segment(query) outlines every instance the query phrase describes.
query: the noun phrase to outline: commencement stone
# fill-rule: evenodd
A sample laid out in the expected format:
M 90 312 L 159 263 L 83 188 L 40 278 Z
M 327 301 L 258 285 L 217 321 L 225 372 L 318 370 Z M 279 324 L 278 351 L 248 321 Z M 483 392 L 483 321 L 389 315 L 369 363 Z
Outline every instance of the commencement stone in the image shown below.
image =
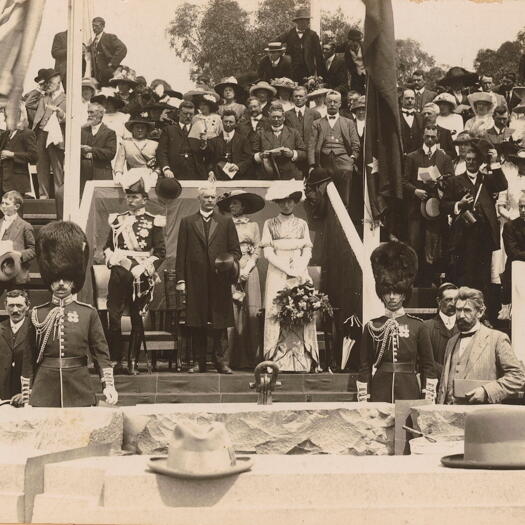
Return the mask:
M 0 446 L 14 445 L 29 447 L 50 452 L 82 447 L 89 445 L 105 444 L 110 443 L 113 450 L 120 450 L 123 437 L 123 416 L 120 409 L 99 407 L 67 408 L 36 408 L 30 407 L 18 409 L 4 405 L 0 410 Z
M 140 454 L 165 454 L 177 422 L 192 422 L 203 424 L 218 420 L 225 424 L 236 450 L 261 454 L 325 454 L 348 455 L 384 455 L 393 454 L 394 425 L 394 406 L 386 403 L 280 403 L 266 406 L 251 404 L 228 404 L 146 405 L 122 408 L 124 415 L 124 449 Z

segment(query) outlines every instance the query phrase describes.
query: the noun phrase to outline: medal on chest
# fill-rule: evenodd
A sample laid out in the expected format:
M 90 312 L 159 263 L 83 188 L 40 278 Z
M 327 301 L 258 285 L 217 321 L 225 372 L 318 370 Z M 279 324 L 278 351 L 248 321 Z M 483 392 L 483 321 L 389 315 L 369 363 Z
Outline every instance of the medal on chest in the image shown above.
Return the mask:
M 399 324 L 399 337 L 408 338 L 410 335 L 409 326 L 406 324 Z

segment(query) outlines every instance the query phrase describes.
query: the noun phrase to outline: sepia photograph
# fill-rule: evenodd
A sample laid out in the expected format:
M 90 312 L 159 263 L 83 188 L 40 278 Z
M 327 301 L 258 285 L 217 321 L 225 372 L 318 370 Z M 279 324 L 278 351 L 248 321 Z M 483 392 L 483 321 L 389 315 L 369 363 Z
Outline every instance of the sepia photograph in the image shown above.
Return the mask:
M 0 0 L 0 523 L 195 525 L 342 525 L 525 524 L 525 178 L 525 0 Z

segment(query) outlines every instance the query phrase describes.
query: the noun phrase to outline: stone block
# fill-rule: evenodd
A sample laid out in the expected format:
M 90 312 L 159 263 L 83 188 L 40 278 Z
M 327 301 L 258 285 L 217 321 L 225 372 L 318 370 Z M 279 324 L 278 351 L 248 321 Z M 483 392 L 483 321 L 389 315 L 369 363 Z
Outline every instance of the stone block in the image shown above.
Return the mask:
M 0 523 L 24 523 L 24 496 L 23 492 L 0 492 Z
M 387 455 L 393 453 L 394 422 L 394 407 L 385 403 L 335 403 L 278 403 L 268 406 L 260 406 L 252 404 L 194 405 L 147 405 L 122 408 L 124 415 L 124 449 L 140 454 L 164 454 L 177 422 L 207 423 L 219 420 L 224 423 L 237 450 L 255 452 L 259 454 L 325 454 L 348 455 Z
M 0 446 L 9 446 L 14 445 L 52 452 L 99 444 L 111 444 L 113 450 L 120 450 L 123 437 L 123 415 L 121 409 L 97 407 L 71 408 L 37 408 L 29 407 L 21 409 L 17 409 L 10 407 L 3 407 L 0 411 Z

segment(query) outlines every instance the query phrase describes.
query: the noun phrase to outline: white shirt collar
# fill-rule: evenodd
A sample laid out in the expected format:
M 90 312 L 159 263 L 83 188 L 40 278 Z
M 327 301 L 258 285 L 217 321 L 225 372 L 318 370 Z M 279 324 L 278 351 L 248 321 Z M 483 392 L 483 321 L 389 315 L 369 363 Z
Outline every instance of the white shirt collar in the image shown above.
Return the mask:
M 434 154 L 437 148 L 437 145 L 434 145 L 430 148 L 424 144 L 423 145 L 423 151 L 424 151 L 426 155 L 433 154 Z
M 326 59 L 326 65 L 327 69 L 329 69 L 334 59 L 335 55 L 335 52 L 333 55 Z
M 421 93 L 422 95 L 425 89 L 425 87 L 424 87 L 420 89 L 416 89 L 415 92 L 416 93 L 421 95 Z
M 294 109 L 296 113 L 301 113 L 304 118 L 305 111 L 305 108 L 306 106 L 299 107 L 295 106 Z
M 479 171 L 475 173 L 472 173 L 467 170 L 466 173 L 469 178 L 470 179 L 474 181 L 476 180 L 478 175 Z
M 284 127 L 284 125 L 282 125 L 276 128 L 272 126 L 272 128 L 271 128 L 274 133 L 281 133 Z
M 200 208 L 199 212 L 204 218 L 208 218 L 212 215 L 214 210 L 212 210 L 208 212 L 201 209 Z
M 279 58 L 275 60 L 271 60 L 271 62 L 273 66 L 277 66 L 279 64 L 281 57 L 279 57 Z
M 395 319 L 404 315 L 405 315 L 405 312 L 404 307 L 401 307 L 401 308 L 394 312 L 391 311 L 387 309 L 385 309 L 385 316 L 392 319 Z
M 93 135 L 96 135 L 98 132 L 102 123 L 102 120 L 98 125 L 94 126 L 91 126 L 91 130 Z
M 235 131 L 236 130 L 233 130 L 229 132 L 223 131 L 223 136 L 225 140 L 231 140 L 233 138 Z
M 448 330 L 450 330 L 455 326 L 456 320 L 456 315 L 448 316 L 442 312 L 440 311 L 439 310 L 439 315 L 445 326 Z
M 326 117 L 331 128 L 332 127 L 338 122 L 340 114 L 338 113 L 335 115 L 331 115 L 327 114 Z
M 18 322 L 17 323 L 13 322 L 10 318 L 10 324 L 13 334 L 16 334 L 20 328 L 23 323 L 25 319 L 26 318 L 23 318 Z
M 477 323 L 470 329 L 466 331 L 460 333 L 469 333 L 476 332 L 480 329 L 481 325 L 481 324 L 478 320 Z
M 255 117 L 252 116 L 251 119 L 253 121 L 259 121 L 261 120 L 263 116 L 261 112 L 260 114 Z
M 16 214 L 15 212 L 14 214 L 10 216 L 4 215 L 4 223 L 6 226 L 6 228 L 14 222 L 18 216 L 17 212 Z

